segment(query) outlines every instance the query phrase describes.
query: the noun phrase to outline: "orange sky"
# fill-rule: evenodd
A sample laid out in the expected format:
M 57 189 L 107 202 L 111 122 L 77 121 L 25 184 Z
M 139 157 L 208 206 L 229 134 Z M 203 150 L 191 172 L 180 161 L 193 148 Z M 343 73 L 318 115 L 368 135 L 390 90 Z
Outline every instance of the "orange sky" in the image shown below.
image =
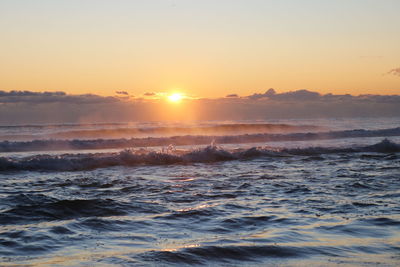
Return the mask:
M 91 93 L 103 95 L 113 95 L 120 89 L 138 97 L 146 92 L 165 92 L 180 91 L 186 94 L 201 97 L 219 97 L 234 93 L 241 95 L 263 92 L 272 87 L 279 92 L 301 89 L 307 89 L 323 93 L 380 94 L 400 94 L 400 76 L 386 73 L 392 69 L 400 67 L 400 17 L 397 12 L 400 8 L 400 2 L 395 0 L 364 0 L 334 1 L 321 0 L 287 1 L 236 0 L 168 1 L 157 0 L 135 1 L 52 1 L 48 0 L 38 1 L 4 0 L 0 4 L 0 90 L 63 91 L 74 94 Z

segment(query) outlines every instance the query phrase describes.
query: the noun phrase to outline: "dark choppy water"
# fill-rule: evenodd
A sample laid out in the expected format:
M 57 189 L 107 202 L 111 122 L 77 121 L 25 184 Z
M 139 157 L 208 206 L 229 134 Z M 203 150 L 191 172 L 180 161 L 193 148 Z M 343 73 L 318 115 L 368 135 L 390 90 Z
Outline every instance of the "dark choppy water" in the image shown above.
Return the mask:
M 271 153 L 257 153 L 253 150 L 247 150 L 247 156 L 232 158 L 214 158 L 208 161 L 146 162 L 131 166 L 105 165 L 101 168 L 73 171 L 34 171 L 3 169 L 0 173 L 0 266 L 19 264 L 28 265 L 114 266 L 206 265 L 213 266 L 254 266 L 267 265 L 295 266 L 363 265 L 398 266 L 400 262 L 400 163 L 399 146 L 393 143 L 380 143 L 380 150 L 372 149 L 337 149 L 325 150 L 317 149 L 289 150 Z M 211 156 L 203 151 L 198 157 Z M 67 156 L 58 156 L 61 161 Z

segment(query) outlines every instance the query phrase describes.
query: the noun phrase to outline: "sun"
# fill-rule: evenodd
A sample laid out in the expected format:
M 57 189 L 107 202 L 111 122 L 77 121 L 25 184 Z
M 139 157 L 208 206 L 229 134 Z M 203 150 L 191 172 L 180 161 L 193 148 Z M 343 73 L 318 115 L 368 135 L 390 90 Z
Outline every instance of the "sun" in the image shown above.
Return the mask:
M 172 102 L 176 103 L 181 101 L 183 99 L 183 95 L 179 93 L 174 93 L 170 95 L 169 94 L 168 99 L 171 103 Z

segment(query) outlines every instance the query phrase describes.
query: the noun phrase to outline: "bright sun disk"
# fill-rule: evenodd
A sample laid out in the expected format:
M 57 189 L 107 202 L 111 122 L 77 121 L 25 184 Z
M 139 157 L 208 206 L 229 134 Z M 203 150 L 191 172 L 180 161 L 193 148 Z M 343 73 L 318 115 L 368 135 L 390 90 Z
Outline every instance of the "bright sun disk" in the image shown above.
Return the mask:
M 178 102 L 182 100 L 183 96 L 182 94 L 178 93 L 174 93 L 168 96 L 168 100 L 172 102 Z

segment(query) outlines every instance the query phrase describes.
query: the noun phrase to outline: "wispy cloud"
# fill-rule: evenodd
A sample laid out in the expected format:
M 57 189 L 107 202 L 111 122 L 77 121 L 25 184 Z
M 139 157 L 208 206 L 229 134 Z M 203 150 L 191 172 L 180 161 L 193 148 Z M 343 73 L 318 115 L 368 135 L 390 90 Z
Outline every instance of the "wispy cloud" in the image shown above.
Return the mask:
M 239 97 L 238 94 L 230 94 L 226 95 L 226 98 L 238 98 Z
M 130 94 L 126 91 L 116 91 L 115 93 L 119 95 L 124 95 L 128 96 Z
M 145 95 L 143 96 L 154 96 L 157 94 L 153 92 L 147 92 L 143 94 Z
M 397 76 L 400 76 L 400 68 L 397 68 L 393 69 L 386 73 L 389 74 Z
M 116 97 L 104 97 L 96 95 L 91 94 L 73 95 L 68 95 L 64 92 L 59 91 L 55 92 L 43 92 L 21 91 L 10 91 L 8 92 L 4 91 L 0 91 L 0 103 L 4 104 L 11 103 L 22 103 L 35 104 L 56 103 L 83 104 L 92 104 L 107 103 L 111 103 L 119 101 Z

